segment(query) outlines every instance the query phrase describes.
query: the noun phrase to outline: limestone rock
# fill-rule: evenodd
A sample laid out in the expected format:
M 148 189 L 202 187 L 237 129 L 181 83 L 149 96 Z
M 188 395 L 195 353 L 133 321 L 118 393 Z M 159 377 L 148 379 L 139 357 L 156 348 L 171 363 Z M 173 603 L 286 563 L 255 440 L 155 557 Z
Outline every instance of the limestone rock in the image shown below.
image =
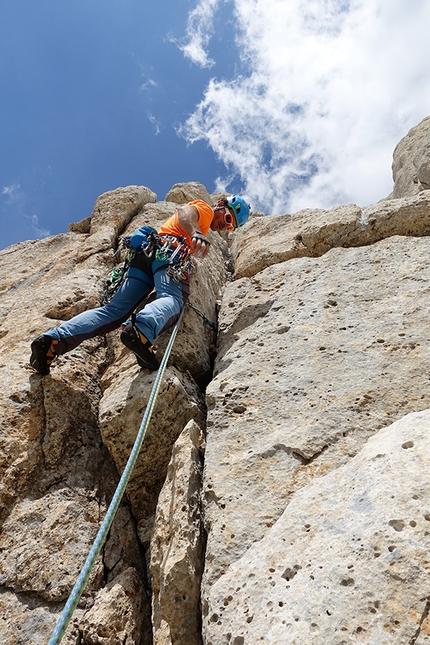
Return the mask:
M 372 206 L 362 209 L 355 205 L 340 206 L 329 210 L 315 209 L 306 209 L 295 214 L 252 218 L 244 227 L 239 230 L 232 248 L 236 278 L 250 277 L 267 267 L 277 263 L 300 257 L 316 257 L 324 254 L 332 248 L 361 246 L 372 244 L 387 237 L 398 235 L 411 235 L 418 236 L 430 234 L 430 193 L 424 192 L 417 196 L 394 200 L 383 200 Z
M 360 453 L 347 464 L 296 493 L 284 513 L 263 539 L 252 547 L 212 588 L 204 623 L 204 642 L 219 645 L 238 643 L 295 643 L 299 645 L 355 642 L 383 644 L 427 643 L 429 634 L 428 601 L 430 586 L 428 555 L 430 544 L 429 520 L 430 482 L 430 411 L 426 411 L 409 415 L 370 438 Z
M 154 645 L 202 645 L 200 622 L 200 585 L 203 557 L 203 539 L 201 523 L 200 494 L 202 474 L 201 451 L 203 442 L 202 429 L 193 419 L 187 425 L 174 445 L 165 483 L 159 496 L 151 547 L 151 573 L 153 597 L 153 613 Z
M 83 219 L 75 223 L 73 223 L 69 224 L 68 229 L 69 232 L 74 232 L 79 233 L 90 234 L 91 224 L 91 216 L 88 217 Z
M 416 178 L 396 196 L 364 209 L 354 205 L 268 217 L 254 213 L 245 227 L 231 235 L 209 233 L 213 247 L 193 280 L 190 303 L 214 323 L 220 306 L 218 339 L 192 307 L 186 309 L 136 468 L 89 583 L 63 639 L 65 645 L 151 645 L 171 645 L 334 644 L 348 643 L 422 645 L 429 641 L 428 517 L 430 513 L 428 462 L 430 324 L 428 317 L 430 234 L 430 205 L 428 187 L 428 122 L 422 122 L 412 137 L 402 168 L 414 166 Z M 120 343 L 118 332 L 88 341 L 55 362 L 50 375 L 42 379 L 27 366 L 31 339 L 79 312 L 99 304 L 120 238 L 146 223 L 157 228 L 177 207 L 178 201 L 155 202 L 154 192 L 135 186 L 104 194 L 97 202 L 92 216 L 70 227 L 69 233 L 13 246 L 0 252 L 0 585 L 0 641 L 6 645 L 45 645 L 115 490 L 138 431 L 156 374 L 139 369 L 134 356 Z M 205 187 L 185 185 L 171 200 L 206 198 Z M 169 337 L 169 332 L 157 339 L 157 352 L 162 355 Z M 204 429 L 208 435 L 201 486 Z M 152 583 L 152 630 L 148 598 Z
M 117 354 L 114 350 L 117 334 L 84 342 L 80 347 L 56 360 L 49 376 L 42 379 L 28 366 L 30 343 L 36 336 L 85 309 L 98 306 L 106 278 L 112 264 L 112 247 L 135 211 L 141 212 L 143 202 L 152 198 L 139 188 L 99 201 L 99 211 L 93 214 L 94 233 L 72 232 L 41 240 L 17 244 L 0 252 L 0 338 L 2 393 L 0 400 L 0 497 L 1 503 L 0 566 L 2 613 L 17 625 L 0 637 L 6 645 L 16 645 L 21 637 L 29 643 L 34 632 L 42 643 L 46 642 L 87 554 L 117 484 L 118 474 L 114 461 L 102 443 L 99 424 L 99 403 L 107 381 L 106 370 L 118 355 L 119 364 L 110 368 L 114 376 L 124 363 L 136 373 L 136 361 L 124 347 Z M 97 590 L 133 567 L 144 581 L 146 564 L 134 519 L 125 498 L 115 519 L 101 559 L 97 563 L 76 615 L 68 629 L 64 643 L 76 645 L 80 642 L 79 621 Z M 173 406 L 167 412 L 166 425 L 155 442 L 161 441 L 160 460 L 151 465 L 150 477 L 161 487 L 170 457 L 169 449 L 190 417 L 202 420 L 204 412 L 203 397 L 190 375 L 183 376 L 176 371 L 167 378 L 165 399 L 169 407 L 177 400 L 182 411 L 179 415 Z M 155 510 L 156 498 L 147 503 Z M 147 623 L 143 631 L 149 633 L 151 628 Z M 141 382 L 139 373 L 135 388 Z M 165 463 L 164 473 L 158 468 Z M 129 432 L 138 430 L 134 424 Z M 141 486 L 136 479 L 136 491 Z
M 82 244 L 78 258 L 79 262 L 98 253 L 107 253 L 115 247 L 118 236 L 132 219 L 142 209 L 145 204 L 155 202 L 157 196 L 146 187 L 130 186 L 105 193 L 97 199 L 90 221 L 90 234 Z M 73 230 L 80 229 L 78 224 Z
M 428 301 L 430 238 L 391 237 L 374 245 L 350 249 L 333 249 L 320 258 L 301 258 L 269 267 L 254 277 L 237 280 L 226 287 L 220 314 L 220 332 L 214 378 L 207 388 L 208 425 L 205 461 L 204 514 L 208 537 L 204 578 L 206 589 L 256 541 L 262 539 L 283 512 L 295 490 L 319 476 L 344 463 L 360 449 L 374 431 L 409 413 L 429 406 L 428 367 L 430 359 Z
M 146 595 L 140 579 L 135 570 L 130 568 L 125 571 L 97 594 L 93 607 L 85 614 L 80 627 L 85 645 L 147 645 L 151 644 L 150 633 L 143 629 L 148 626 L 145 617 L 149 613 Z
M 127 489 L 134 515 L 138 521 L 151 524 L 155 512 L 156 500 L 164 482 L 173 445 L 189 420 L 194 419 L 198 422 L 203 422 L 203 404 L 202 395 L 192 380 L 173 367 L 167 369 L 148 428 L 143 449 L 140 454 Z M 122 365 L 118 364 L 100 403 L 100 427 L 103 439 L 117 465 L 118 471 L 122 473 L 129 456 L 142 420 L 156 374 L 139 368 L 133 356 L 127 354 Z M 141 539 L 145 544 L 149 538 L 148 531 L 141 529 Z
M 205 186 L 198 182 L 186 182 L 184 183 L 177 183 L 166 193 L 165 201 L 169 202 L 173 202 L 176 204 L 185 204 L 191 201 L 198 200 L 202 200 L 209 204 L 213 203 Z
M 31 339 L 58 323 L 51 316 L 77 312 L 82 304 L 91 303 L 99 287 L 96 264 L 91 258 L 80 264 L 75 259 L 80 246 L 81 235 L 67 234 L 30 244 L 16 245 L 5 250 L 0 256 L 3 269 L 1 276 L 0 299 L 1 320 L 0 349 L 2 357 L 0 372 L 2 383 L 0 439 L 0 454 L 1 474 L 0 495 L 2 512 L 6 513 L 16 497 L 30 482 L 30 478 L 36 475 L 44 460 L 43 446 L 57 445 L 57 456 L 68 447 L 78 451 L 88 444 L 86 438 L 96 422 L 98 401 L 101 391 L 97 387 L 98 373 L 104 359 L 104 341 L 96 340 L 86 345 L 95 358 L 93 364 L 85 359 L 85 350 L 63 359 L 57 364 L 57 376 L 64 367 L 64 380 L 50 377 L 43 383 L 28 366 Z M 49 461 L 50 478 L 58 477 L 57 458 L 45 452 L 47 463 L 41 470 L 45 473 Z M 50 425 L 50 410 L 46 408 L 45 394 L 53 406 L 54 425 Z M 68 425 L 62 428 L 61 412 Z M 72 434 L 66 431 L 67 426 L 73 428 Z M 66 395 L 63 406 L 58 402 Z M 41 481 L 40 474 L 35 481 Z
M 45 645 L 54 630 L 58 616 L 55 612 L 56 605 L 50 604 L 45 606 L 41 605 L 35 594 L 16 594 L 2 588 L 0 595 L 0 611 L 2 618 L 0 622 L 0 642 L 5 645 L 18 645 L 22 644 Z M 78 645 L 81 641 L 79 629 L 79 623 L 85 611 L 78 606 L 75 611 L 60 645 Z M 58 614 L 62 607 L 58 605 Z
M 414 195 L 423 190 L 428 190 L 430 187 L 430 117 L 426 117 L 416 126 L 411 129 L 408 133 L 397 145 L 394 151 L 392 168 L 394 184 L 393 191 L 390 197 L 396 198 Z
M 139 186 L 128 186 L 123 188 L 119 188 L 102 194 L 96 201 L 93 212 L 91 216 L 91 234 L 105 227 L 112 228 L 117 235 L 147 203 L 155 203 L 156 199 L 156 194 L 147 187 Z
M 75 499 L 68 499 L 67 491 L 60 491 L 56 493 L 50 492 L 41 499 L 35 500 L 25 500 L 17 505 L 4 523 L 0 540 L 0 584 L 19 592 L 35 592 L 48 601 L 57 601 L 66 599 L 74 584 L 85 559 L 84 553 L 88 553 L 98 530 L 100 515 L 99 505 L 95 499 L 91 506 L 85 498 L 79 502 Z M 93 570 L 89 586 L 93 589 L 99 585 L 102 575 L 100 559 Z

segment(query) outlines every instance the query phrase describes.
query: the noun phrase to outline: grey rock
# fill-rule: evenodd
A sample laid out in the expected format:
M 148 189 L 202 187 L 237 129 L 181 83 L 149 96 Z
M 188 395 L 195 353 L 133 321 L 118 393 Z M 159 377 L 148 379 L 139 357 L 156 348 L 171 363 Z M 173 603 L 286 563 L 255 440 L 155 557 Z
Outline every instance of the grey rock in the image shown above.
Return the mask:
M 159 496 L 154 528 L 151 544 L 151 573 L 153 596 L 153 615 L 154 645 L 202 645 L 200 618 L 200 587 L 203 559 L 203 535 L 201 521 L 200 494 L 202 475 L 202 450 L 204 441 L 201 428 L 195 421 L 190 421 L 185 428 L 174 445 L 165 483 Z
M 298 645 L 357 642 L 375 644 L 428 642 L 428 599 L 430 591 L 430 577 L 428 573 L 430 476 L 430 411 L 425 411 L 409 415 L 371 437 L 358 455 L 343 466 L 296 492 L 286 510 L 262 540 L 258 542 L 213 585 L 205 611 L 204 642 L 219 645 L 227 643 L 294 643 Z
M 418 194 L 421 190 L 428 190 L 430 187 L 430 117 L 426 117 L 416 126 L 411 129 L 408 133 L 397 145 L 394 151 L 392 168 L 394 185 L 392 194 L 389 197 L 396 198 Z
M 115 462 L 122 468 L 126 455 L 125 448 L 110 455 L 103 443 L 100 428 L 100 411 L 106 419 L 110 384 L 121 381 L 121 369 L 132 373 L 126 385 L 139 396 L 149 377 L 138 370 L 135 360 L 118 341 L 118 333 L 84 342 L 79 348 L 55 360 L 50 376 L 41 379 L 28 365 L 31 341 L 39 334 L 81 311 L 99 304 L 105 281 L 112 266 L 112 252 L 128 226 L 136 228 L 149 212 L 164 219 L 167 203 L 156 207 L 154 194 L 146 188 L 132 187 L 102 196 L 95 206 L 89 235 L 86 225 L 68 233 L 41 240 L 16 244 L 0 252 L 0 376 L 2 383 L 0 402 L 0 523 L 0 594 L 2 614 L 10 622 L 0 638 L 7 645 L 16 645 L 22 642 L 46 643 L 81 568 L 116 487 L 119 475 Z M 137 529 L 143 510 L 133 504 L 141 488 L 144 501 L 153 511 L 147 522 L 152 525 L 159 490 L 164 480 L 170 458 L 170 449 L 189 418 L 204 419 L 203 396 L 189 372 L 183 374 L 172 366 L 164 384 L 164 404 L 157 407 L 159 436 L 150 437 L 157 457 L 141 481 L 135 479 L 136 496 L 124 499 L 111 528 L 110 534 L 63 640 L 68 645 L 89 642 L 83 637 L 82 625 L 86 624 L 89 635 L 98 620 L 84 615 L 110 584 L 108 599 L 118 579 L 132 568 L 147 593 L 146 563 Z M 196 329 L 192 371 L 196 374 L 207 374 L 210 364 L 210 339 L 190 309 L 187 325 L 190 334 Z M 198 305 L 212 308 L 206 314 L 212 316 L 225 271 L 223 256 L 213 265 Z M 144 643 L 151 631 L 149 610 L 127 634 L 128 642 Z M 116 603 L 108 601 L 103 604 L 103 622 L 116 624 Z M 131 413 L 128 419 L 130 436 L 137 431 L 140 420 Z M 118 436 L 109 435 L 111 441 L 121 443 L 123 430 L 118 421 Z M 140 410 L 143 402 L 129 401 L 125 408 Z M 155 492 L 153 500 L 145 490 L 146 485 Z M 119 403 L 120 389 L 118 396 L 111 399 L 114 406 Z M 206 365 L 199 365 L 199 357 L 205 356 Z M 111 410 L 112 417 L 119 412 Z
M 133 645 L 137 643 L 141 645 L 150 645 L 151 641 L 149 632 L 144 629 L 147 625 L 149 610 L 145 590 L 139 577 L 134 569 L 129 568 L 98 592 L 95 598 L 94 605 L 85 615 L 80 627 L 84 643 L 90 645 Z
M 88 234 L 90 233 L 91 225 L 91 217 L 87 217 L 75 223 L 71 223 L 68 227 L 68 231 L 73 232 L 79 233 Z
M 184 204 L 196 200 L 202 200 L 209 204 L 213 203 L 205 186 L 198 182 L 185 182 L 176 184 L 166 193 L 165 201 L 169 202 L 173 202 L 176 204 Z
M 137 465 L 90 580 L 63 640 L 66 645 L 113 644 L 146 645 L 152 637 L 156 645 L 237 645 L 295 643 L 426 644 L 429 640 L 428 522 L 430 515 L 428 460 L 430 324 L 428 318 L 430 231 L 427 119 L 397 149 L 398 178 L 393 195 L 367 208 L 349 204 L 328 210 L 308 209 L 292 215 L 269 216 L 254 212 L 247 225 L 232 235 L 210 233 L 211 253 L 198 268 L 184 315 Z M 71 226 L 68 234 L 17 244 L 0 252 L 0 539 L 0 639 L 5 645 L 46 644 L 115 490 L 139 428 L 155 375 L 138 368 L 134 357 L 119 341 L 118 332 L 89 341 L 55 361 L 51 375 L 42 379 L 28 367 L 29 344 L 36 335 L 83 310 L 98 305 L 121 238 L 145 223 L 157 228 L 183 201 L 206 197 L 205 187 L 186 184 L 171 201 L 156 202 L 155 193 L 144 187 L 127 187 L 100 196 L 91 217 Z M 161 357 L 169 338 L 168 332 L 157 339 L 156 350 Z M 203 324 L 201 314 L 215 323 L 219 312 L 219 334 Z M 147 597 L 152 592 L 152 625 Z
M 113 228 L 116 233 L 123 229 L 144 206 L 149 203 L 155 203 L 156 199 L 156 194 L 147 187 L 139 186 L 128 186 L 123 188 L 119 188 L 102 194 L 96 201 L 93 212 L 91 216 L 91 229 L 90 231 L 92 235 L 105 227 Z
M 172 367 L 167 369 L 145 438 L 145 444 L 134 469 L 128 488 L 128 495 L 135 518 L 139 521 L 147 522 L 152 520 L 155 513 L 156 501 L 165 479 L 173 445 L 187 423 L 192 419 L 202 423 L 203 417 L 203 404 L 202 395 L 193 380 Z M 119 472 L 123 472 L 142 420 L 155 378 L 155 374 L 139 368 L 133 356 L 128 353 L 121 364 L 115 366 L 115 371 L 100 403 L 100 428 L 104 443 L 108 448 L 117 466 Z M 146 546 L 150 536 L 145 532 L 141 532 L 141 538 Z
M 208 424 L 204 487 L 204 515 L 208 538 L 204 579 L 206 589 L 257 540 L 261 539 L 283 512 L 295 490 L 312 479 L 342 465 L 362 447 L 372 433 L 408 413 L 427 407 L 430 326 L 427 307 L 428 298 L 430 238 L 392 237 L 373 245 L 350 249 L 333 249 L 320 258 L 301 258 L 271 266 L 252 278 L 241 278 L 226 287 L 220 313 L 220 329 L 214 378 L 207 388 Z
M 267 267 L 277 263 L 300 257 L 318 257 L 333 248 L 344 248 L 369 245 L 391 236 L 400 235 L 417 236 L 430 235 L 430 193 L 424 192 L 412 197 L 382 200 L 376 204 L 363 209 L 355 205 L 340 206 L 329 210 L 317 209 L 307 209 L 294 214 L 251 218 L 249 222 L 239 230 L 232 246 L 232 253 L 235 265 L 235 278 L 250 277 Z

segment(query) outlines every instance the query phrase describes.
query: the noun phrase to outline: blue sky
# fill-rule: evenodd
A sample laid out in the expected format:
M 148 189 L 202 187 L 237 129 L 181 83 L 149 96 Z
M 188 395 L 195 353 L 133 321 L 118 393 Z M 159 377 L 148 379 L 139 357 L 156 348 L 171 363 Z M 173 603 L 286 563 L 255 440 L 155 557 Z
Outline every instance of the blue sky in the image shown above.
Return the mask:
M 390 193 L 392 149 L 404 134 L 430 112 L 430 40 L 427 33 L 430 16 L 429 0 L 402 0 L 237 0 L 157 0 L 156 4 L 137 0 L 17 0 L 0 4 L 0 249 L 21 240 L 38 238 L 66 231 L 69 223 L 87 217 L 100 193 L 129 184 L 147 185 L 162 199 L 174 182 L 200 180 L 211 191 L 243 192 L 253 207 L 267 214 L 292 212 L 307 207 L 326 207 L 352 202 L 365 206 Z
M 184 57 L 174 40 L 184 36 L 188 12 L 194 5 L 184 1 L 158 0 L 154 4 L 137 0 L 76 0 L 69 2 L 54 0 L 18 0 L 12 3 L 2 2 L 0 9 L 0 244 L 2 248 L 14 242 L 66 231 L 68 223 L 90 215 L 96 198 L 103 192 L 129 184 L 147 185 L 162 199 L 173 183 L 198 179 L 212 188 L 220 165 L 211 149 L 203 142 L 191 147 L 175 131 L 199 101 L 210 73 Z

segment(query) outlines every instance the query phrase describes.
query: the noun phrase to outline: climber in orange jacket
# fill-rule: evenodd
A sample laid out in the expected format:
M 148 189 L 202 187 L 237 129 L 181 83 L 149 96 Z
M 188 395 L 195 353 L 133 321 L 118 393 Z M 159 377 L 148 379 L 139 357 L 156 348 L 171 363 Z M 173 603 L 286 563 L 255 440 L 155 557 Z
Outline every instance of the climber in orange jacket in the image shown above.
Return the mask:
M 137 229 L 129 238 L 125 238 L 126 246 L 134 251 L 125 279 L 110 302 L 101 307 L 81 313 L 61 325 L 46 332 L 32 341 L 30 363 L 41 376 L 49 374 L 52 361 L 55 357 L 74 349 L 84 340 L 113 331 L 131 316 L 131 320 L 122 327 L 121 342 L 134 352 L 140 366 L 152 370 L 157 369 L 159 364 L 152 347 L 155 338 L 162 332 L 175 324 L 189 295 L 191 254 L 203 258 L 209 253 L 210 243 L 206 236 L 210 230 L 218 231 L 231 230 L 243 225 L 248 220 L 250 208 L 242 196 L 232 196 L 219 202 L 214 207 L 201 200 L 196 200 L 180 207 L 160 228 L 158 232 L 147 226 Z M 155 287 L 156 299 L 147 305 L 134 316 L 133 311 Z

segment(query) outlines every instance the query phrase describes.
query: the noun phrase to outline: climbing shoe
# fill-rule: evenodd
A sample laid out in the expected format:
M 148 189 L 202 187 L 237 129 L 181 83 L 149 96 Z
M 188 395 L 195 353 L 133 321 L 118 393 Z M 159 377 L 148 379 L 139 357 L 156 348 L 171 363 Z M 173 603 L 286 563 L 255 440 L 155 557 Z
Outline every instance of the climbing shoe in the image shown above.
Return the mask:
M 50 372 L 50 366 L 55 356 L 55 347 L 59 341 L 48 336 L 42 335 L 34 340 L 31 345 L 31 350 L 30 365 L 42 376 L 48 375 Z
M 160 364 L 153 352 L 153 348 L 148 340 L 132 323 L 127 323 L 124 327 L 121 333 L 120 338 L 123 344 L 132 351 L 136 355 L 138 364 L 142 367 L 149 370 L 157 370 Z

